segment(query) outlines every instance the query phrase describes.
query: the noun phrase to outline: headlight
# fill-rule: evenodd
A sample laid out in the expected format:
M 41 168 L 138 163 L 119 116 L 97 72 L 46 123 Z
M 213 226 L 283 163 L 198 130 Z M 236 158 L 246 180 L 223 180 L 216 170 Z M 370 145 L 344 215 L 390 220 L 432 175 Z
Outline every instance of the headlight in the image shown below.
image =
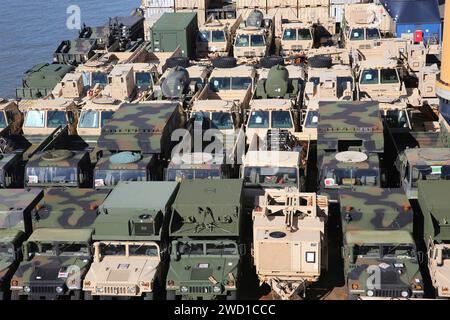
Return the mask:
M 132 294 L 136 293 L 136 288 L 134 287 L 130 287 L 127 289 L 128 293 L 132 293 Z
M 372 297 L 374 296 L 374 291 L 372 290 L 368 290 L 367 292 L 367 296 Z
M 222 292 L 222 287 L 219 285 L 217 285 L 213 287 L 213 292 L 217 294 Z
M 31 292 L 31 288 L 29 286 L 25 286 L 23 289 L 26 294 L 27 292 L 27 294 Z
M 403 298 L 407 298 L 409 296 L 409 292 L 407 291 L 403 291 L 402 290 L 401 295 Z
M 180 289 L 181 292 L 184 293 L 188 293 L 189 289 L 188 291 L 188 287 L 184 286 L 183 285 Z
M 57 288 L 56 286 L 56 291 L 59 295 L 60 294 L 64 291 L 62 287 L 58 286 Z

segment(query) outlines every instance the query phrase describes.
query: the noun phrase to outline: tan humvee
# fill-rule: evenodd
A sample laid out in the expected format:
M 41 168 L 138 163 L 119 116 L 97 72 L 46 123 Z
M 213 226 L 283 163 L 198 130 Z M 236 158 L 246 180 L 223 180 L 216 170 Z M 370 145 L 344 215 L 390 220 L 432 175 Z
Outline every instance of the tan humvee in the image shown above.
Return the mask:
M 443 244 L 433 243 L 428 248 L 429 252 L 428 257 L 428 266 L 430 273 L 432 281 L 433 286 L 437 289 L 437 295 L 442 298 L 450 298 L 450 279 L 447 277 L 450 273 L 450 260 L 448 257 L 448 252 L 450 252 L 450 245 L 442 243 Z
M 298 56 L 303 56 L 307 54 L 310 49 L 312 49 L 314 42 L 314 37 L 312 25 L 304 23 L 297 21 L 290 21 L 282 24 L 281 49 L 281 56 L 287 59 L 292 58 Z
M 256 63 L 263 57 L 269 55 L 274 38 L 273 17 L 272 20 L 272 25 L 267 29 L 263 28 L 251 27 L 251 26 L 239 28 L 236 32 L 234 47 L 234 56 L 238 61 L 238 63 Z
M 229 56 L 233 45 L 232 41 L 237 29 L 242 21 L 241 15 L 236 19 L 214 19 L 211 15 L 202 27 L 200 27 L 196 43 L 197 57 L 202 58 L 214 58 L 224 56 Z
M 123 297 L 143 297 L 147 299 L 152 299 L 153 295 L 154 283 L 159 275 L 160 269 L 160 249 L 158 244 L 154 242 L 129 241 L 113 241 L 111 242 L 98 242 L 94 243 L 94 259 L 86 276 L 83 283 L 83 290 L 85 294 L 85 299 L 90 299 L 94 296 Z M 149 251 L 144 254 L 135 253 L 131 253 L 131 248 L 148 248 Z M 117 249 L 114 253 L 106 254 L 108 246 Z
M 302 292 L 304 293 L 307 285 L 318 280 L 322 270 L 327 268 L 327 243 L 325 231 L 325 226 L 328 216 L 328 201 L 326 197 L 317 195 L 313 193 L 301 193 L 294 189 L 288 188 L 284 190 L 274 189 L 266 189 L 265 194 L 259 197 L 257 205 L 252 214 L 253 226 L 253 246 L 252 255 L 257 274 L 261 283 L 266 283 L 283 299 L 287 300 Z

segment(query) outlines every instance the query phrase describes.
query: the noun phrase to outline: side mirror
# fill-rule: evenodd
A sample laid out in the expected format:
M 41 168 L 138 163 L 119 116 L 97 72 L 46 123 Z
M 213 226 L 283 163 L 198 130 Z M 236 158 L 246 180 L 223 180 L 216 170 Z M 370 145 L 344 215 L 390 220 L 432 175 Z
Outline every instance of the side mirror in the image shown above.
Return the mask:
M 442 265 L 443 267 L 443 259 L 442 250 L 438 249 L 437 248 L 436 256 L 436 260 L 437 266 L 441 267 Z
M 246 255 L 246 245 L 244 244 L 240 244 L 238 247 L 239 255 L 242 257 Z

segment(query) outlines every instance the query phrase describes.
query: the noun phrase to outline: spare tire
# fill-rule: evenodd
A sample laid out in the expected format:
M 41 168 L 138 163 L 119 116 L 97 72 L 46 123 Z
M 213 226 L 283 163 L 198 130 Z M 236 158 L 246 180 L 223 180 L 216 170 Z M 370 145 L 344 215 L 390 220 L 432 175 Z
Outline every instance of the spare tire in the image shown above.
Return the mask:
M 278 56 L 271 56 L 269 57 L 264 57 L 260 59 L 260 65 L 262 68 L 266 68 L 269 69 L 276 65 L 279 65 L 284 66 L 284 60 L 282 57 Z
M 324 56 L 320 55 L 321 56 L 315 56 L 308 58 L 308 65 L 313 68 L 331 68 L 332 64 L 332 58 L 328 56 Z
M 216 68 L 231 68 L 236 67 L 237 63 L 237 62 L 236 58 L 232 57 L 221 57 L 212 60 L 212 65 Z
M 173 57 L 167 59 L 165 65 L 164 64 L 165 69 L 169 68 L 173 68 L 177 66 L 183 67 L 184 68 L 188 68 L 190 65 L 190 61 L 188 57 Z

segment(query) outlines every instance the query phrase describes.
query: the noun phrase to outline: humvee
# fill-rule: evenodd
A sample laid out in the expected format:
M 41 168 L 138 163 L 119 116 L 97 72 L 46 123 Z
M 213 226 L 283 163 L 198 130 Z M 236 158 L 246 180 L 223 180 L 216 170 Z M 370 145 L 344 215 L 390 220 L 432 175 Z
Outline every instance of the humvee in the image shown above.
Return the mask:
M 215 299 L 219 298 L 236 299 L 240 276 L 240 263 L 242 250 L 239 242 L 242 235 L 243 210 L 242 212 L 243 181 L 235 179 L 227 179 L 223 180 L 185 180 L 181 182 L 179 191 L 172 206 L 172 214 L 170 222 L 170 237 L 172 241 L 170 257 L 170 264 L 166 282 L 167 299 L 172 300 L 178 297 L 185 299 Z
M 49 189 L 42 200 L 33 216 L 34 231 L 22 247 L 23 261 L 19 265 L 11 280 L 11 299 L 16 300 L 22 299 L 41 300 L 69 299 L 77 300 L 81 298 L 82 281 L 92 260 L 91 244 L 92 226 L 97 216 L 97 209 L 107 195 L 107 191 L 87 189 Z
M 266 189 L 264 195 L 259 197 L 257 205 L 252 214 L 253 226 L 253 260 L 260 282 L 269 284 L 273 290 L 283 299 L 289 299 L 305 293 L 306 287 L 318 280 L 323 270 L 327 270 L 327 239 L 324 228 L 328 218 L 328 205 L 327 198 L 313 193 L 301 193 L 295 189 L 286 188 L 285 190 L 275 189 Z
M 0 300 L 7 299 L 9 295 L 10 280 L 22 258 L 21 251 L 22 244 L 32 232 L 32 218 L 36 206 L 43 196 L 43 191 L 39 189 L 30 189 L 26 190 L 14 189 L 8 190 L 0 190 L 0 202 L 1 206 L 0 221 Z
M 450 260 L 450 237 L 448 231 L 449 227 L 448 220 L 450 215 L 449 213 L 448 190 L 450 190 L 450 181 L 436 181 L 420 180 L 418 183 L 418 200 L 424 219 L 424 238 L 428 256 L 428 268 L 430 273 L 432 285 L 435 289 L 436 296 L 442 298 L 450 298 L 450 294 L 449 290 L 450 282 L 449 278 L 450 270 L 449 266 Z
M 203 25 L 199 29 L 196 42 L 197 57 L 202 58 L 211 58 L 225 56 L 229 56 L 232 50 L 234 35 L 241 22 L 241 17 L 234 19 L 214 19 L 211 15 Z
M 418 253 L 413 237 L 413 212 L 409 203 L 402 190 L 397 189 L 364 188 L 356 187 L 352 190 L 342 190 L 340 196 L 343 242 L 342 254 L 344 261 L 344 272 L 349 299 L 375 298 L 422 298 L 424 293 L 424 285 L 420 271 Z
M 179 185 L 175 182 L 120 182 L 99 208 L 100 214 L 94 224 L 95 232 L 94 237 L 94 260 L 84 280 L 83 287 L 85 294 L 85 299 L 121 297 L 135 298 L 140 297 L 150 300 L 164 288 L 164 278 L 167 267 L 167 247 L 168 224 L 171 204 Z
M 281 56 L 286 59 L 298 58 L 300 56 L 305 56 L 308 52 L 308 50 L 312 48 L 314 44 L 314 36 L 313 29 L 312 25 L 298 21 L 287 21 L 282 23 L 281 52 Z

